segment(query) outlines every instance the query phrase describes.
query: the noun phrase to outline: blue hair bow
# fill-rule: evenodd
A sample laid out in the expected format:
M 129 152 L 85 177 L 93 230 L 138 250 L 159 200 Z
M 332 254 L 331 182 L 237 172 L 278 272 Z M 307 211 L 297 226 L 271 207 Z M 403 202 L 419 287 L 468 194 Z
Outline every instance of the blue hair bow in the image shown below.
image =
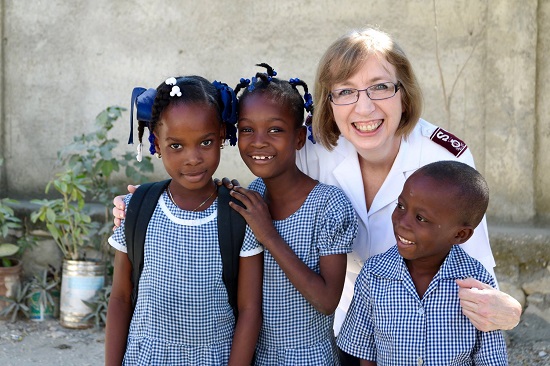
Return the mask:
M 133 126 L 134 104 L 136 108 L 136 120 L 141 121 L 150 122 L 152 117 L 152 108 L 154 100 L 156 96 L 156 90 L 152 88 L 148 89 L 141 87 L 135 87 L 132 92 L 131 102 L 130 117 L 130 133 L 129 137 L 128 144 L 133 144 Z

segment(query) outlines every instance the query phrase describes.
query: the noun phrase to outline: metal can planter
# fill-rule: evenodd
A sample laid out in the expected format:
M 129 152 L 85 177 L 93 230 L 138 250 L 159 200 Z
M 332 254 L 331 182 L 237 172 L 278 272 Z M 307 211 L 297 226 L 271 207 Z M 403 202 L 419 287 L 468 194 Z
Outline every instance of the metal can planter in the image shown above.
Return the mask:
M 29 309 L 30 319 L 34 321 L 43 321 L 49 319 L 53 319 L 59 317 L 60 294 L 59 290 L 55 290 L 50 293 L 55 304 L 46 303 L 44 306 L 44 301 L 41 301 L 39 292 L 32 293 L 29 297 L 28 303 Z
M 87 261 L 63 260 L 60 306 L 60 323 L 63 327 L 76 329 L 92 327 L 91 321 L 82 321 L 84 317 L 91 313 L 91 309 L 81 300 L 87 301 L 93 298 L 97 291 L 104 287 L 105 279 L 105 264 L 100 262 Z

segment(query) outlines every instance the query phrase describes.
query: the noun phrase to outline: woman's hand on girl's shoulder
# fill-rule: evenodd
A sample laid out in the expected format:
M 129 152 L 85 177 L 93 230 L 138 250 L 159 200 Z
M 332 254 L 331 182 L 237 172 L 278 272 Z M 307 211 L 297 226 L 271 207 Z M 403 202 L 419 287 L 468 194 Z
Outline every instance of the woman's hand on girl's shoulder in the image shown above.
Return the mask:
M 118 195 L 113 200 L 113 204 L 114 206 L 112 211 L 114 219 L 114 224 L 113 231 L 121 225 L 121 220 L 125 218 L 125 205 L 124 201 L 125 195 Z M 139 185 L 133 186 L 135 185 L 128 185 L 127 188 L 129 193 L 134 193 L 139 186 Z

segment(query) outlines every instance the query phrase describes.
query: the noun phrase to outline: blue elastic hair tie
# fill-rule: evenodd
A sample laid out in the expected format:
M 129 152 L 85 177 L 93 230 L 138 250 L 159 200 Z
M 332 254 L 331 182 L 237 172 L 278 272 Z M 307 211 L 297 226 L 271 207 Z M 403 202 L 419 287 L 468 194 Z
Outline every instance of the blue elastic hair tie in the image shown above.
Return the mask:
M 257 77 L 255 76 L 253 76 L 250 85 L 248 87 L 248 91 L 251 92 L 255 89 L 255 85 L 257 81 Z
M 223 102 L 222 119 L 226 127 L 226 137 L 229 141 L 231 146 L 235 146 L 237 141 L 236 133 L 236 129 L 235 125 L 237 121 L 237 108 L 238 110 L 237 98 L 235 94 L 233 89 L 226 84 L 215 80 L 212 84 L 213 84 L 220 93 L 222 104 Z
M 151 155 L 154 155 L 156 153 L 156 149 L 154 144 L 155 140 L 155 135 L 152 133 L 150 133 L 148 139 L 148 140 L 150 143 L 149 151 Z

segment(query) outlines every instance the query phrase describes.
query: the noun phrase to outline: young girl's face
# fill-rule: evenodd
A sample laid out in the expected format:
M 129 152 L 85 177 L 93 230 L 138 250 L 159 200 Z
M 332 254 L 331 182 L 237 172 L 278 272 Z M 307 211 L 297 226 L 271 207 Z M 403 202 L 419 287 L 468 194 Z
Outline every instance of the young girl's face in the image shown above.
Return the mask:
M 399 252 L 404 259 L 411 261 L 421 261 L 436 266 L 440 265 L 454 244 L 460 244 L 457 235 L 462 228 L 460 220 L 460 214 L 452 201 L 456 196 L 455 192 L 448 190 L 448 185 L 442 184 L 432 178 L 419 174 L 415 174 L 407 179 L 392 216 L 393 226 Z
M 278 176 L 295 168 L 296 150 L 301 149 L 305 142 L 306 132 L 304 127 L 298 127 L 294 117 L 290 110 L 279 102 L 261 94 L 254 94 L 247 97 L 240 107 L 238 126 L 238 145 L 241 157 L 253 174 L 264 179 Z
M 165 169 L 175 182 L 189 190 L 211 189 L 211 178 L 220 163 L 220 148 L 224 135 L 224 130 L 219 121 L 216 110 L 213 106 L 201 103 L 192 103 L 190 104 L 169 105 L 162 113 L 161 118 L 154 132 L 156 138 L 155 145 L 157 152 L 161 154 Z

